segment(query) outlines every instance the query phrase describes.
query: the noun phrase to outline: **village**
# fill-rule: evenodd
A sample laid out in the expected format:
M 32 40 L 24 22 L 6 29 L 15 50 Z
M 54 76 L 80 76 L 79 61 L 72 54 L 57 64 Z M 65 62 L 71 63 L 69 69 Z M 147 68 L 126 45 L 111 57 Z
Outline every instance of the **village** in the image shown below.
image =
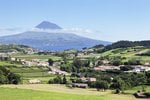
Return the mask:
M 51 65 L 49 64 L 48 59 L 38 59 L 36 58 L 28 60 L 19 58 L 11 57 L 11 54 L 15 54 L 17 52 L 13 52 L 9 53 L 1 53 L 0 55 L 0 59 L 3 61 L 19 62 L 22 66 L 22 67 L 29 68 L 33 66 L 42 67 L 47 67 L 48 69 L 47 73 L 50 74 L 66 76 L 69 76 L 73 73 L 68 72 L 64 70 L 61 70 L 61 66 L 64 62 L 64 60 L 59 60 L 53 61 L 53 64 Z M 66 53 L 65 56 L 66 57 L 70 59 L 74 59 L 76 56 L 76 58 L 80 58 L 82 57 L 83 61 L 87 57 L 95 57 L 97 60 L 93 61 L 95 62 L 90 62 L 89 66 L 94 70 L 97 71 L 102 72 L 106 72 L 110 70 L 119 71 L 120 71 L 123 66 L 127 66 L 125 65 L 120 65 L 118 66 L 110 65 L 108 60 L 99 60 L 99 56 L 97 56 L 97 53 L 90 49 L 91 50 L 83 50 L 76 53 L 72 52 Z M 79 75 L 78 80 L 81 80 L 78 82 L 72 83 L 72 87 L 85 88 L 89 87 L 88 86 L 87 82 L 96 82 L 96 77 L 86 77 L 82 75 Z M 128 70 L 122 70 L 126 73 L 137 73 L 146 72 L 150 71 L 150 69 L 149 65 L 133 65 L 129 66 L 133 69 Z M 41 82 L 41 80 L 35 78 L 27 81 L 29 82 L 27 83 L 32 84 L 40 84 Z M 27 52 L 27 55 L 31 55 L 45 53 L 43 52 L 37 52 L 30 50 L 30 52 Z M 45 52 L 48 53 L 50 55 L 57 55 L 57 52 Z M 101 61 L 102 64 L 99 64 L 99 61 Z M 83 58 L 84 56 L 85 58 L 84 59 Z

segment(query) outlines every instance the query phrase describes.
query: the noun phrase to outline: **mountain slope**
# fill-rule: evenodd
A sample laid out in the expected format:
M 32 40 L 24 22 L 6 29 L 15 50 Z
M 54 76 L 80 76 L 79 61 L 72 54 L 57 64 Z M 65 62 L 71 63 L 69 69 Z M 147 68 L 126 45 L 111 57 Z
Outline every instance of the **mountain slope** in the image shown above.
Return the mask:
M 100 44 L 106 45 L 110 43 L 108 42 L 96 40 L 91 39 L 83 37 L 70 33 L 57 33 L 51 32 L 53 33 L 47 32 L 29 31 L 19 34 L 10 36 L 6 36 L 0 37 L 0 43 L 7 44 L 21 44 L 26 45 L 42 50 L 54 50 L 58 51 L 68 49 L 82 49 L 84 47 L 90 47 L 95 45 Z M 62 28 L 54 24 L 46 22 L 42 22 L 42 24 L 39 24 L 38 27 L 40 26 L 40 29 L 53 29 L 54 31 L 54 27 L 56 29 Z

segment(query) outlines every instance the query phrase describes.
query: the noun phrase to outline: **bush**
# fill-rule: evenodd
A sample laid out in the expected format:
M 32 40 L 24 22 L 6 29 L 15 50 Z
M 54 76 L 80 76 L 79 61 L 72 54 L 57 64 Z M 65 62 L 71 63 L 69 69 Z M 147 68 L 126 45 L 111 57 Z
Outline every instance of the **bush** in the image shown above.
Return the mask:
M 11 73 L 9 73 L 8 78 L 9 84 L 19 84 L 21 81 L 21 76 L 17 74 Z
M 63 82 L 66 83 L 65 79 L 64 78 L 62 79 L 60 75 L 58 75 L 54 78 L 49 80 L 48 83 L 51 84 L 63 84 Z
M 96 83 L 96 87 L 98 91 L 101 89 L 105 90 L 104 91 L 109 88 L 109 85 L 107 81 L 97 81 Z
M 124 66 L 122 66 L 121 65 L 120 70 L 125 71 L 133 70 L 134 68 L 128 65 Z
M 1 70 L 0 71 L 0 84 L 4 84 L 7 83 L 7 78 Z

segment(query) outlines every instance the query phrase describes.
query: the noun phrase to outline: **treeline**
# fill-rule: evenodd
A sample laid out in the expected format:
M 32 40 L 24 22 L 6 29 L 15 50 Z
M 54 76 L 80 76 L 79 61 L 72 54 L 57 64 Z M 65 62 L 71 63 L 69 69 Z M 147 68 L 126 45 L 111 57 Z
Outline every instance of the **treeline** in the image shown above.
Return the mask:
M 5 68 L 7 67 L 1 66 L 0 67 L 0 84 L 19 84 L 21 81 L 21 76 L 12 72 L 7 69 Z
M 130 47 L 141 46 L 150 47 L 150 40 L 146 40 L 148 41 L 119 41 L 110 45 L 109 45 L 104 48 L 106 50 L 104 51 L 118 48 L 125 48 Z

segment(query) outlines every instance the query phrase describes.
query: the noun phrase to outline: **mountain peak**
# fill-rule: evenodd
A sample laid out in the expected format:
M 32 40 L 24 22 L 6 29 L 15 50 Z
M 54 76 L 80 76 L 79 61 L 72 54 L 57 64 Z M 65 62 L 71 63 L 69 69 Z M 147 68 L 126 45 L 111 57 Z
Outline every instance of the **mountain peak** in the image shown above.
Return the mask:
M 43 29 L 63 29 L 61 27 L 55 24 L 48 21 L 45 21 L 41 22 L 38 26 L 37 24 L 36 28 Z

